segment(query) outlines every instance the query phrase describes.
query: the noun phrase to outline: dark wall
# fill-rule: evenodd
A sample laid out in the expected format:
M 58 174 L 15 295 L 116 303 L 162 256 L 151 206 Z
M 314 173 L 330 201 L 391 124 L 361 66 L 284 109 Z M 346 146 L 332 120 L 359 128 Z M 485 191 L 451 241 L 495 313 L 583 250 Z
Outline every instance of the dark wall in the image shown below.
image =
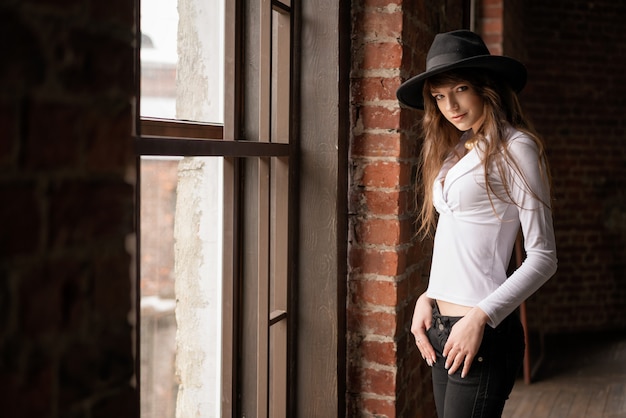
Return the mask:
M 132 287 L 134 157 L 132 152 L 133 46 L 133 1 L 94 2 L 79 0 L 51 1 L 24 0 L 3 2 L 0 10 L 0 196 L 0 388 L 3 417 L 137 417 L 136 393 L 131 383 L 134 371 L 130 318 Z
M 530 83 L 521 97 L 536 127 L 545 138 L 553 171 L 555 196 L 555 221 L 559 266 L 556 276 L 529 301 L 530 320 L 533 327 L 549 332 L 583 331 L 626 328 L 626 121 L 623 114 L 626 103 L 626 38 L 624 30 L 626 3 L 610 1 L 525 1 L 524 32 Z

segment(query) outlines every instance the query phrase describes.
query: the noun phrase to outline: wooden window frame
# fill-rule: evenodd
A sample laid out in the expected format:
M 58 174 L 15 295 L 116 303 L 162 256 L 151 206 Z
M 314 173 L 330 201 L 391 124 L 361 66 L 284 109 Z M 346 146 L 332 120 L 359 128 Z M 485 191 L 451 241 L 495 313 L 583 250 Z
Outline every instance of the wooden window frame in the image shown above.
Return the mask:
M 294 279 L 296 271 L 297 239 L 295 232 L 298 224 L 296 190 L 298 174 L 295 162 L 298 151 L 293 111 L 296 100 L 296 78 L 294 62 L 294 20 L 292 0 L 260 0 L 259 66 L 258 121 L 258 138 L 242 138 L 244 80 L 242 76 L 244 63 L 243 42 L 244 0 L 225 0 L 225 19 L 224 124 L 220 125 L 141 117 L 138 109 L 135 124 L 135 152 L 138 159 L 137 179 L 140 175 L 139 157 L 144 156 L 218 156 L 224 158 L 224 204 L 223 224 L 224 228 L 222 342 L 222 417 L 242 416 L 237 400 L 242 382 L 238 381 L 238 357 L 242 328 L 240 310 L 243 273 L 240 262 L 243 249 L 241 214 L 241 168 L 244 158 L 257 158 L 259 162 L 258 196 L 262 196 L 257 203 L 259 218 L 268 221 L 259 223 L 258 239 L 269 246 L 259 245 L 258 263 L 259 281 L 257 336 L 259 344 L 257 354 L 257 417 L 291 417 L 295 411 L 295 341 L 293 329 L 295 322 L 295 304 Z M 289 15 L 289 43 L 286 56 L 282 40 L 276 41 L 272 14 Z M 136 61 L 137 97 L 140 97 L 140 58 L 137 52 Z M 271 286 L 286 290 L 284 295 L 274 296 L 274 306 L 270 306 Z M 283 326 L 287 331 L 281 338 L 272 337 L 270 329 Z M 273 175 L 273 167 L 282 162 L 288 165 L 281 175 Z M 275 219 L 288 219 L 287 223 L 268 223 L 272 213 Z M 272 341 L 282 343 L 278 350 L 269 348 Z M 287 79 L 277 68 L 289 67 Z M 137 283 L 136 306 L 140 306 L 140 291 Z M 137 353 L 141 352 L 139 348 L 140 333 L 137 329 Z M 284 49 L 281 56 L 272 55 L 279 48 Z M 140 324 L 140 313 L 137 308 L 137 328 Z M 137 239 L 137 255 L 142 250 Z M 138 189 L 137 208 L 141 204 Z M 137 29 L 141 23 L 137 17 Z M 139 0 L 135 0 L 139 11 Z

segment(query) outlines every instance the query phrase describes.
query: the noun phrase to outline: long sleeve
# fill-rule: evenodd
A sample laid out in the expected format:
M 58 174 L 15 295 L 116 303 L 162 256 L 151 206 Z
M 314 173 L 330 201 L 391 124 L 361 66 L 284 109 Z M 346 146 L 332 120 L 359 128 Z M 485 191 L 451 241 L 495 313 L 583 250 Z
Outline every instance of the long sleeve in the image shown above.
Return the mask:
M 497 289 L 477 304 L 490 317 L 490 326 L 496 326 L 525 300 L 535 292 L 556 272 L 557 265 L 556 247 L 551 208 L 547 207 L 550 203 L 550 189 L 541 171 L 545 169 L 538 161 L 538 151 L 535 143 L 524 135 L 510 142 L 509 151 L 518 165 L 510 167 L 509 178 L 511 195 L 519 214 L 519 220 L 524 239 L 526 258 L 520 267 L 515 270 Z

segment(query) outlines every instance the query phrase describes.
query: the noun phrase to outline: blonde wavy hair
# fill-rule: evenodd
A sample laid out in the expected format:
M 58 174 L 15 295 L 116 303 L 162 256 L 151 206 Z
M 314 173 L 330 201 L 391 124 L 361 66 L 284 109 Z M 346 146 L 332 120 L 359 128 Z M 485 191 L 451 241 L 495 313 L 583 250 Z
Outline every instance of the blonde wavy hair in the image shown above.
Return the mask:
M 462 134 L 443 116 L 431 94 L 432 88 L 453 84 L 468 83 L 483 100 L 485 118 L 481 127 L 474 137 L 484 156 L 482 163 L 485 181 L 490 201 L 493 208 L 493 198 L 511 201 L 510 190 L 506 175 L 506 166 L 511 166 L 520 173 L 521 178 L 525 181 L 524 177 L 505 145 L 507 139 L 506 132 L 509 125 L 526 134 L 536 143 L 539 153 L 539 165 L 544 179 L 551 190 L 551 177 L 543 142 L 523 114 L 517 95 L 509 86 L 483 70 L 460 69 L 433 76 L 426 80 L 423 90 L 424 102 L 424 115 L 422 120 L 423 132 L 423 143 L 417 177 L 418 196 L 424 196 L 417 220 L 419 225 L 418 234 L 427 237 L 433 234 L 436 224 L 436 212 L 433 205 L 433 184 L 447 156 L 454 151 Z M 494 166 L 500 176 L 506 196 L 499 196 L 495 191 L 489 177 L 489 168 Z M 550 201 L 544 201 L 526 185 L 529 192 L 546 206 L 550 207 Z M 490 142 L 484 139 L 490 137 Z

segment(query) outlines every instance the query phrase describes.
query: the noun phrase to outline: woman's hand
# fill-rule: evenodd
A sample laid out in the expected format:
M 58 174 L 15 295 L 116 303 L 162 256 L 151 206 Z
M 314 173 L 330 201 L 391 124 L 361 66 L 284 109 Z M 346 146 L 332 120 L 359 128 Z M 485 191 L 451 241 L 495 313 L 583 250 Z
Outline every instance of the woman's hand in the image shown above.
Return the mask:
M 478 351 L 483 338 L 485 326 L 489 318 L 480 308 L 474 307 L 452 327 L 451 331 L 443 351 L 443 355 L 446 359 L 445 366 L 449 374 L 453 374 L 463 365 L 461 376 L 463 378 L 467 376 L 473 360 Z
M 436 357 L 435 352 L 427 336 L 426 332 L 432 325 L 432 320 L 433 302 L 424 292 L 418 299 L 415 306 L 412 320 L 411 331 L 415 338 L 417 346 L 423 358 L 427 363 L 430 366 L 436 362 Z

